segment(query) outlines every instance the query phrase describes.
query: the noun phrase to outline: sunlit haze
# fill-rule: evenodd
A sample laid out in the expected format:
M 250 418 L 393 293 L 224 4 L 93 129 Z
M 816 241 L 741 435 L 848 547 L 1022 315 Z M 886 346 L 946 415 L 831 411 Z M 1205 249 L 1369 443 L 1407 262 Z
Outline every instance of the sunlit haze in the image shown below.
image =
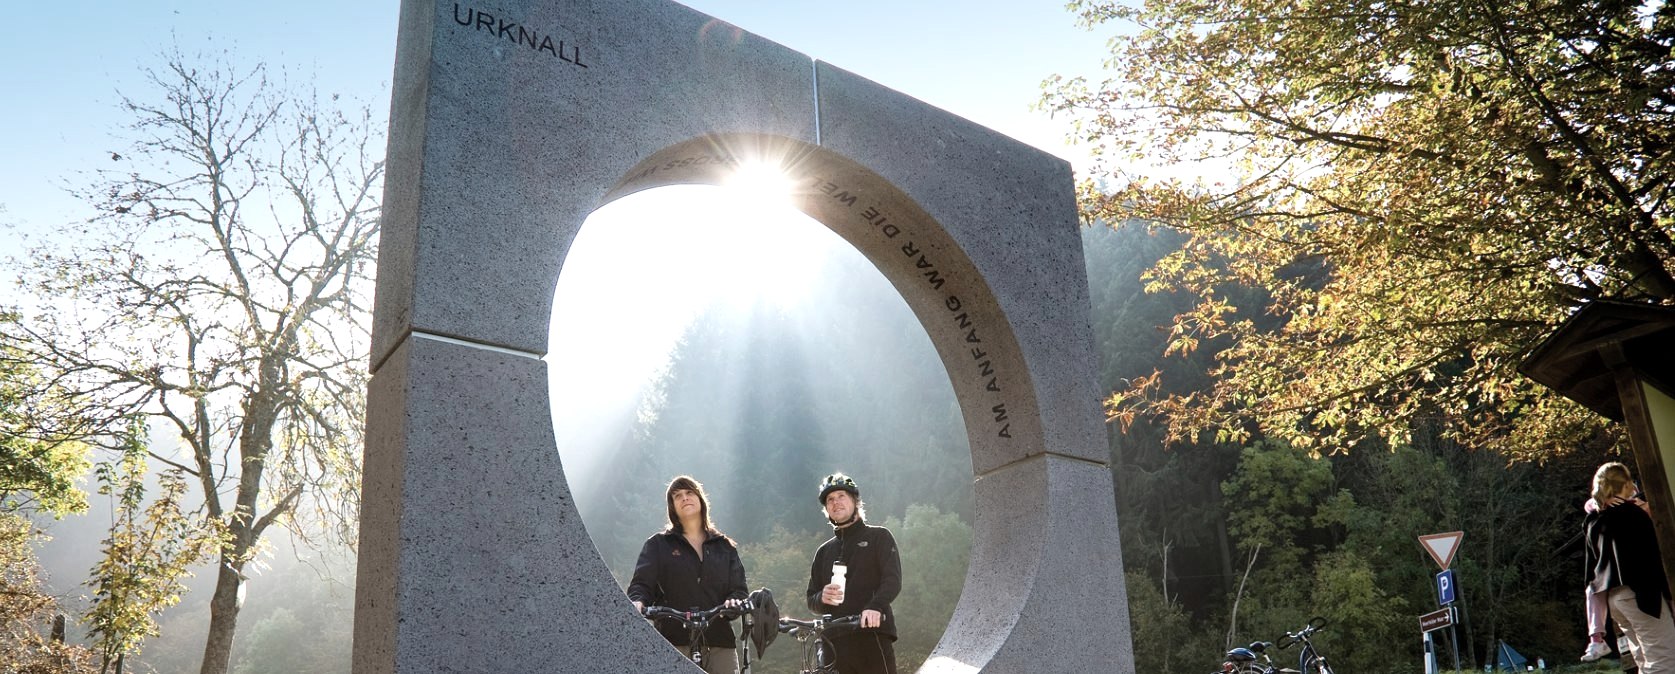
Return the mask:
M 795 307 L 821 279 L 810 270 L 821 268 L 821 260 L 841 252 L 860 255 L 833 232 L 790 206 L 783 193 L 784 178 L 769 167 L 756 167 L 725 187 L 690 185 L 665 187 L 626 196 L 595 211 L 580 231 L 562 267 L 555 297 L 548 360 L 558 442 L 569 473 L 587 473 L 605 434 L 613 433 L 632 413 L 641 388 L 667 363 L 668 355 L 690 322 L 708 308 L 740 315 L 759 303 L 785 308 Z

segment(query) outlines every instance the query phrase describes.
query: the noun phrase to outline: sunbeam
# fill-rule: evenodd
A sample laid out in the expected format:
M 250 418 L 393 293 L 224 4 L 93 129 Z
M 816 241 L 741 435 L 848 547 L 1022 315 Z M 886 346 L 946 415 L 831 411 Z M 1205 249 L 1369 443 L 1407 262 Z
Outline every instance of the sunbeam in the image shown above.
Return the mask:
M 818 477 L 842 469 L 864 483 L 869 520 L 894 528 L 905 546 L 903 610 L 922 617 L 902 638 L 920 658 L 931 650 L 957 600 L 970 542 L 972 501 L 970 449 L 949 376 L 921 324 L 884 275 L 837 233 L 788 205 L 789 179 L 771 164 L 748 167 L 722 186 L 667 185 L 623 196 L 590 215 L 569 250 L 555 293 L 548 362 L 555 436 L 569 487 L 595 545 L 612 573 L 625 583 L 645 536 L 664 526 L 663 487 L 674 474 L 690 474 L 705 485 L 716 525 L 739 544 L 749 583 L 791 598 L 801 594 L 813 548 L 831 533 L 810 492 Z M 786 654 L 772 653 L 761 664 L 770 672 Z
M 659 188 L 623 197 L 597 210 L 578 234 L 565 261 L 555 295 L 548 361 L 559 446 L 570 474 L 588 474 L 600 453 L 587 449 L 607 446 L 634 417 L 637 405 L 685 331 L 700 314 L 714 310 L 737 319 L 759 304 L 787 311 L 805 302 L 829 256 L 848 247 L 837 235 L 788 205 L 783 174 L 763 165 L 743 174 L 750 177 L 723 188 L 690 185 Z

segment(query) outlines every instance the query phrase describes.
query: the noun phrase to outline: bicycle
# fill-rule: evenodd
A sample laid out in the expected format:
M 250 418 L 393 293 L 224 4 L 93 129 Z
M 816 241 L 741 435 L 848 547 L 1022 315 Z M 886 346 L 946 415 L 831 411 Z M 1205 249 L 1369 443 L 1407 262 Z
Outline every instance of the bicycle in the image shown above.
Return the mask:
M 1323 629 L 1326 624 L 1326 619 L 1318 616 L 1309 621 L 1302 629 L 1295 633 L 1287 633 L 1277 641 L 1278 645 L 1281 649 L 1289 648 L 1292 644 L 1300 643 L 1304 646 L 1298 656 L 1299 669 L 1302 674 L 1333 674 L 1334 670 L 1329 666 L 1325 656 L 1319 653 L 1310 639 L 1311 635 Z
M 798 670 L 798 674 L 835 674 L 836 668 L 834 649 L 829 637 L 840 636 L 859 627 L 860 619 L 858 615 L 835 618 L 829 615 L 823 615 L 813 620 L 800 620 L 782 617 L 778 622 L 778 632 L 792 634 L 802 645 L 802 669 Z
M 704 652 L 707 646 L 707 629 L 716 620 L 741 619 L 742 628 L 735 646 L 738 657 L 739 674 L 750 671 L 750 647 L 754 643 L 758 654 L 764 651 L 777 632 L 759 628 L 779 623 L 778 612 L 769 589 L 763 588 L 752 593 L 744 600 L 733 606 L 724 605 L 701 611 L 684 611 L 663 606 L 645 606 L 641 611 L 642 617 L 654 623 L 658 620 L 675 620 L 688 630 L 687 658 L 702 670 L 704 666 Z

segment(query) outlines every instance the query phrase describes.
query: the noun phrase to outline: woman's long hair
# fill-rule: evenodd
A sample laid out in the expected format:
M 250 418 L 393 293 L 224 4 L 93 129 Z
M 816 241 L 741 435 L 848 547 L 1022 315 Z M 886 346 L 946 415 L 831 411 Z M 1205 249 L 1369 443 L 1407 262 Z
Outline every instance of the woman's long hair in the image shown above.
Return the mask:
M 668 530 L 673 532 L 684 533 L 680 518 L 674 506 L 673 498 L 675 490 L 684 489 L 695 493 L 700 503 L 700 518 L 705 532 L 711 534 L 720 534 L 710 519 L 708 497 L 702 485 L 690 476 L 680 475 L 672 479 L 666 490 L 665 497 L 666 510 L 669 522 Z
M 1632 476 L 1626 465 L 1620 462 L 1610 462 L 1602 465 L 1597 469 L 1593 479 L 1593 489 L 1592 496 L 1597 507 L 1602 510 L 1608 506 L 1611 498 L 1620 496 L 1625 486 L 1632 483 Z

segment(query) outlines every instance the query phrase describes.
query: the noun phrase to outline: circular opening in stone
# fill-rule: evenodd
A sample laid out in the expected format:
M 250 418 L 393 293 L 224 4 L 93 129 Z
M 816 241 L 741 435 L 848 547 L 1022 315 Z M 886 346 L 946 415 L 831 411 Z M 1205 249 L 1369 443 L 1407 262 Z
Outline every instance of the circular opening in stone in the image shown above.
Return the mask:
M 906 672 L 918 667 L 938 641 L 959 598 L 970 552 L 973 511 L 971 453 L 950 379 L 924 329 L 894 288 L 865 257 L 833 231 L 786 204 L 758 194 L 767 177 L 756 176 L 745 190 L 735 186 L 679 185 L 648 190 L 617 199 L 592 213 L 569 249 L 556 289 L 548 361 L 556 440 L 569 484 L 592 540 L 620 586 L 627 586 L 642 542 L 665 525 L 664 488 L 673 475 L 688 474 L 705 484 L 715 525 L 739 544 L 749 588 L 771 587 L 782 612 L 795 618 L 811 616 L 803 600 L 812 553 L 832 533 L 816 503 L 818 479 L 839 469 L 858 479 L 869 523 L 889 526 L 897 539 L 903 567 L 903 590 L 893 605 L 898 624 L 897 661 Z M 760 672 L 794 671 L 799 646 L 776 643 L 759 663 Z

